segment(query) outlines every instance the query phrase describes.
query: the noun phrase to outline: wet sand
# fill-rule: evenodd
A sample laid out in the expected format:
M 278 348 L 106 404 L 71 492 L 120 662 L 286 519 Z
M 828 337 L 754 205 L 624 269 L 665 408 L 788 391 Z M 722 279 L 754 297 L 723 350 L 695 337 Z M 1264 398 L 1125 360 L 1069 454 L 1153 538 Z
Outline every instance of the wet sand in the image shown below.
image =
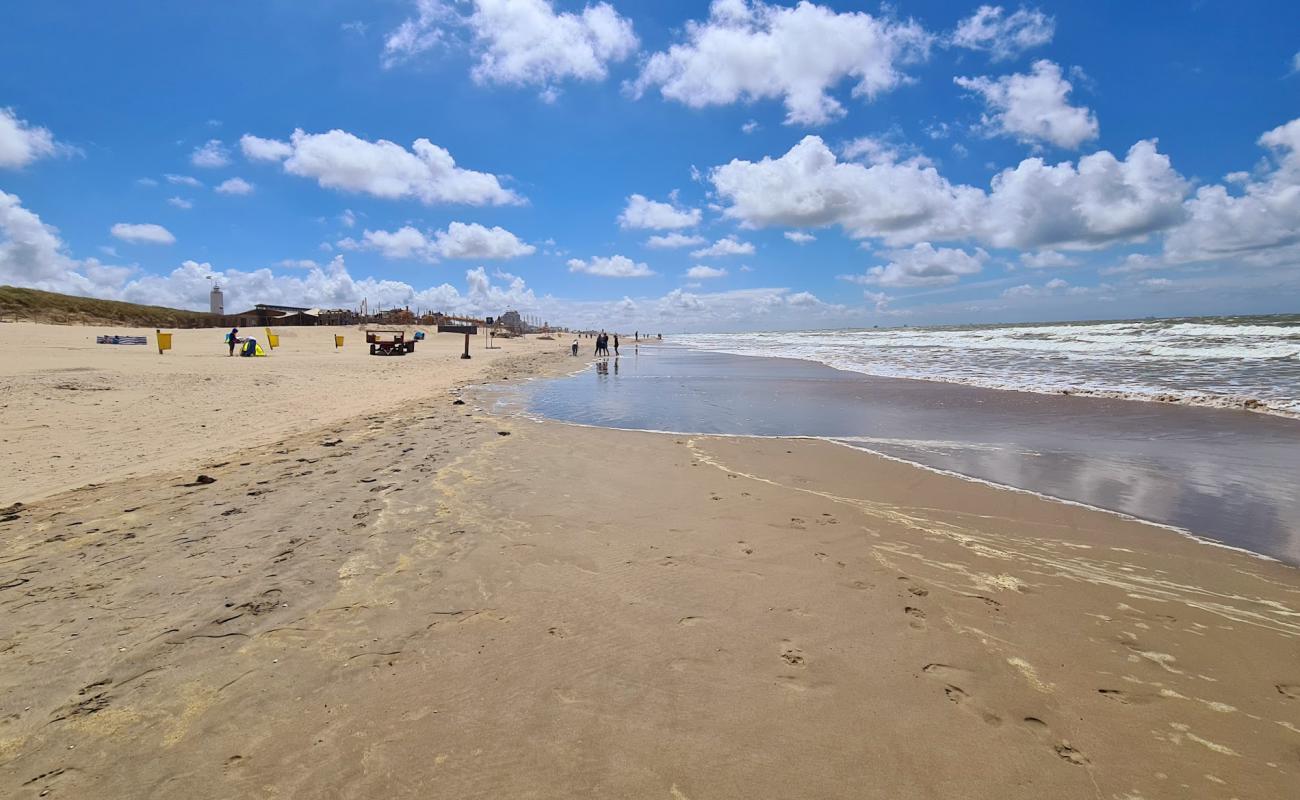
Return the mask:
M 197 468 L 215 481 L 197 485 L 195 471 L 160 470 L 155 480 L 111 480 L 30 502 L 0 524 L 0 607 L 7 622 L 0 654 L 0 795 L 7 797 L 614 797 L 1277 798 L 1294 791 L 1300 771 L 1300 573 L 1288 566 L 1205 545 L 1112 515 L 974 484 L 824 442 L 632 433 L 498 416 L 461 404 L 450 384 L 398 419 L 380 409 L 264 445 L 210 454 Z M 574 361 L 553 351 L 510 356 L 465 378 L 484 382 L 571 369 Z
M 819 436 L 929 467 L 1059 498 L 1080 502 L 1179 528 L 1300 566 L 1300 421 L 1244 411 L 1098 398 L 1037 394 L 917 380 L 874 377 L 798 360 L 727 355 L 653 344 L 632 350 L 600 372 L 594 370 L 501 395 L 502 405 L 561 420 L 621 428 L 770 436 Z

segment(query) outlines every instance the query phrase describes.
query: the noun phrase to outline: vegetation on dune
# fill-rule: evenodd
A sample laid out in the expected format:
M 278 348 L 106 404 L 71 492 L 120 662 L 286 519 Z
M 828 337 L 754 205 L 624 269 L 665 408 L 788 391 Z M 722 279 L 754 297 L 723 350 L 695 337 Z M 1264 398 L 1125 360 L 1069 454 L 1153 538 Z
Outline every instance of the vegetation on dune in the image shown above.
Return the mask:
M 133 327 L 178 328 L 210 327 L 216 322 L 210 314 L 185 310 L 74 296 L 25 288 L 0 286 L 0 321 L 28 321 L 52 324 L 100 324 Z

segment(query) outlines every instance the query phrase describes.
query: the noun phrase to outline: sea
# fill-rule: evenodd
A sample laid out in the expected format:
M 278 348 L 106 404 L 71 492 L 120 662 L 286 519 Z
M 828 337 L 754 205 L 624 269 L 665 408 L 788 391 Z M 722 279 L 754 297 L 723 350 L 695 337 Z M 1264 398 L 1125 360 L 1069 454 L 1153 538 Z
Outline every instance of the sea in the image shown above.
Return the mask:
M 1300 418 L 1300 314 L 1285 315 L 1159 319 L 1092 322 L 852 329 L 673 336 L 673 341 L 688 347 L 740 355 L 802 359 L 861 374 L 957 383 L 996 389 L 1083 395 L 1244 409 Z
M 621 357 L 576 363 L 573 375 L 492 389 L 483 400 L 499 411 L 586 425 L 677 433 L 818 438 L 974 480 L 1136 517 L 1206 541 L 1300 566 L 1300 315 L 920 328 L 859 329 L 667 336 L 662 344 L 622 340 Z

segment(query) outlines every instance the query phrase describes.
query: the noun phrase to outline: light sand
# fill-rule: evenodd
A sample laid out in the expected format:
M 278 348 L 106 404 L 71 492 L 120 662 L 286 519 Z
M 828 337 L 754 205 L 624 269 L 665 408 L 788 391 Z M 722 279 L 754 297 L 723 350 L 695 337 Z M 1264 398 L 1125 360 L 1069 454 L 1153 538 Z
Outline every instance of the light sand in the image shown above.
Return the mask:
M 0 659 L 0 797 L 326 797 L 989 798 L 1281 798 L 1300 783 L 1300 583 L 1295 570 L 1102 513 L 937 475 L 826 443 L 638 434 L 491 417 L 441 390 L 425 396 L 417 415 L 368 414 L 198 465 L 217 483 L 189 487 L 192 471 L 80 489 L 38 501 L 0 525 L 0 609 L 7 624 Z M 551 350 L 501 362 L 475 374 L 477 380 L 571 367 L 572 360 Z
M 196 463 L 204 454 L 269 442 L 292 432 L 307 431 L 375 409 L 412 414 L 426 396 L 466 378 L 506 354 L 536 351 L 558 343 L 533 338 L 497 340 L 498 349 L 486 349 L 482 335 L 471 339 L 471 360 L 460 360 L 464 336 L 433 333 L 407 357 L 371 357 L 358 327 L 275 328 L 282 345 L 264 358 L 228 357 L 222 329 L 180 330 L 173 332 L 173 350 L 159 356 L 152 329 L 0 323 L 0 460 L 7 462 L 0 484 L 0 505 L 45 496 L 62 489 Z M 148 335 L 147 346 L 95 345 L 95 335 L 99 334 Z M 255 336 L 266 350 L 264 329 L 249 329 L 240 334 Z M 333 335 L 344 335 L 344 348 L 335 352 Z

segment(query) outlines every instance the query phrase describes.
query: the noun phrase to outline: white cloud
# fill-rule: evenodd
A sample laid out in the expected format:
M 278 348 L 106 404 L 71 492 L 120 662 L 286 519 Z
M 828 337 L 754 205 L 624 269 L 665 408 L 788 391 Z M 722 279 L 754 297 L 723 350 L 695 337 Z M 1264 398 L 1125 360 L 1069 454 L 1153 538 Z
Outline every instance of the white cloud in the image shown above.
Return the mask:
M 891 246 L 938 240 L 970 240 L 1001 248 L 1039 249 L 1048 247 L 1091 248 L 1115 242 L 1139 239 L 1180 222 L 1184 213 L 1181 205 L 1188 183 L 1172 169 L 1168 158 L 1157 151 L 1155 141 L 1139 141 L 1122 160 L 1103 150 L 1071 162 L 1049 165 L 1039 158 L 1031 158 L 994 176 L 989 192 L 970 186 L 950 184 L 934 167 L 917 162 L 866 164 L 839 161 L 819 137 L 809 135 L 779 158 L 766 157 L 757 163 L 737 159 L 709 173 L 719 196 L 730 203 L 722 213 L 748 227 L 815 227 L 837 224 L 855 238 L 882 238 Z
M 132 243 L 161 244 L 172 244 L 176 241 L 174 236 L 167 229 L 160 225 L 149 223 L 142 224 L 124 223 L 115 223 L 110 230 L 111 235 L 121 240 Z
M 786 231 L 783 235 L 787 240 L 801 245 L 809 243 L 816 240 L 816 237 L 812 234 L 800 231 Z
M 168 204 L 181 209 L 188 210 L 193 207 L 192 201 L 177 196 L 173 196 L 167 200 Z
M 56 142 L 53 135 L 48 129 L 32 125 L 25 120 L 19 119 L 12 108 L 0 107 L 0 168 L 21 168 L 40 158 L 56 155 L 73 150 Z
M 523 204 L 523 198 L 502 186 L 497 175 L 460 168 L 448 151 L 423 138 L 417 139 L 410 150 L 388 140 L 368 141 L 338 129 L 320 134 L 308 134 L 298 128 L 291 136 L 288 155 L 284 155 L 283 168 L 286 173 L 315 179 L 320 186 L 349 192 L 359 192 L 386 199 L 416 199 L 425 204 L 454 203 L 473 205 Z M 255 158 L 278 159 L 286 152 L 282 149 L 268 148 L 263 144 L 269 140 L 258 140 L 251 152 L 260 153 Z
M 656 235 L 649 237 L 645 243 L 647 247 L 658 249 L 678 248 L 695 246 L 703 244 L 707 241 L 704 237 L 697 235 L 687 235 L 677 232 L 673 232 L 665 235 Z
M 861 160 L 869 164 L 892 164 L 899 160 L 899 153 L 894 146 L 877 137 L 865 136 L 853 140 L 844 145 L 841 151 L 842 157 L 848 160 Z
M 726 269 L 716 268 L 704 265 L 696 265 L 685 272 L 686 277 L 695 280 L 713 279 L 726 277 L 728 273 Z
M 1019 260 L 1022 265 L 1035 269 L 1072 267 L 1078 265 L 1078 261 L 1058 251 L 1050 250 L 1042 250 L 1035 252 L 1024 252 L 1020 254 Z
M 195 149 L 191 155 L 190 160 L 193 165 L 202 168 L 218 168 L 226 166 L 231 162 L 228 151 L 220 140 L 212 139 Z
M 426 51 L 446 40 L 446 29 L 450 26 L 465 27 L 472 36 L 472 48 L 478 60 L 470 72 L 476 83 L 541 87 L 543 99 L 553 101 L 558 93 L 557 84 L 566 79 L 593 81 L 606 78 L 609 63 L 623 61 L 636 52 L 639 44 L 630 20 L 619 15 L 611 5 L 601 2 L 585 6 L 580 13 L 557 12 L 550 0 L 473 0 L 471 13 L 461 16 L 448 4 L 419 0 L 415 17 L 406 20 L 385 39 L 383 65 L 390 66 Z
M 929 242 L 921 242 L 906 250 L 896 250 L 886 254 L 892 259 L 887 265 L 869 268 L 862 282 L 889 287 L 942 286 L 955 283 L 965 276 L 979 273 L 988 256 L 985 251 L 978 249 L 972 254 L 959 249 L 947 248 L 934 248 Z
M 742 124 L 741 131 L 746 134 L 751 134 L 759 130 L 761 126 L 756 120 L 751 119 Z
M 1300 261 L 1300 252 L 1294 252 L 1300 241 L 1300 117 L 1264 133 L 1257 142 L 1269 151 L 1271 162 L 1258 176 L 1246 180 L 1232 190 L 1218 184 L 1203 186 L 1186 203 L 1187 221 L 1170 233 L 1165 242 L 1165 254 L 1171 261 L 1200 261 L 1236 256 L 1250 262 L 1264 262 L 1281 257 L 1292 264 Z
M 150 178 L 145 177 L 136 179 L 135 183 L 139 186 L 148 188 L 157 187 L 159 184 L 157 180 Z
M 231 195 L 246 195 L 251 194 L 254 190 L 254 185 L 239 177 L 235 177 L 226 180 L 216 187 L 215 191 L 219 193 Z
M 206 310 L 213 276 L 226 291 L 228 309 L 243 309 L 258 303 L 353 308 L 365 297 L 373 307 L 407 305 L 459 315 L 498 315 L 509 308 L 538 315 L 554 323 L 584 328 L 617 326 L 644 331 L 768 329 L 846 324 L 849 308 L 823 302 L 810 293 L 781 288 L 760 288 L 698 294 L 677 289 L 663 296 L 602 301 L 576 301 L 536 295 L 520 277 L 497 274 L 504 283 L 494 283 L 482 266 L 465 272 L 463 290 L 446 283 L 422 289 L 400 281 L 352 277 L 341 256 L 322 267 L 304 259 L 281 265 L 292 272 L 282 275 L 265 268 L 248 271 L 219 268 L 211 264 L 187 261 L 165 275 L 139 275 L 137 270 L 69 257 L 55 230 L 19 204 L 18 198 L 0 191 L 0 283 L 181 308 Z
M 1138 285 L 1148 289 L 1157 290 L 1161 290 L 1173 286 L 1173 281 L 1165 278 L 1152 278 L 1139 281 Z
M 364 230 L 361 241 L 348 238 L 337 243 L 341 248 L 356 250 L 363 249 L 376 250 L 389 259 L 418 259 L 432 262 L 441 259 L 476 259 L 493 260 L 514 258 L 534 254 L 536 248 L 519 240 L 513 233 L 498 226 L 490 228 L 474 223 L 451 222 L 446 230 L 440 230 L 428 235 L 411 226 L 405 226 L 393 232 Z
M 884 292 L 873 292 L 868 290 L 864 290 L 863 295 L 864 299 L 873 304 L 875 311 L 880 312 L 886 311 L 892 298 Z
M 202 182 L 191 176 L 172 174 L 165 174 L 165 178 L 167 182 L 176 185 L 183 185 L 197 188 L 203 186 Z
M 498 226 L 490 228 L 474 223 L 451 222 L 446 231 L 435 232 L 434 249 L 441 257 L 455 259 L 508 259 L 534 254 L 536 248 L 519 240 L 513 233 Z
M 1300 50 L 1292 57 L 1291 64 L 1291 74 L 1300 74 Z
M 981 117 L 981 128 L 990 135 L 1005 135 L 1026 143 L 1047 142 L 1063 148 L 1076 149 L 1085 141 L 1098 138 L 1099 127 L 1096 117 L 1089 109 L 1069 105 L 1067 97 L 1073 86 L 1063 77 L 1059 65 L 1047 60 L 1034 62 L 1031 74 L 1014 74 L 995 79 L 958 77 L 953 79 L 957 85 L 982 96 L 988 110 Z
M 571 259 L 567 262 L 570 272 L 587 274 L 596 276 L 624 278 L 637 277 L 647 277 L 655 274 L 645 263 L 635 262 L 621 255 L 615 255 L 610 257 L 594 257 L 588 260 Z
M 625 229 L 677 229 L 695 226 L 701 221 L 702 212 L 698 209 L 690 208 L 679 208 L 671 204 L 651 200 L 640 194 L 632 194 L 627 199 L 627 205 L 618 218 L 620 226 Z
M 718 240 L 708 247 L 691 252 L 692 258 L 702 258 L 737 255 L 751 255 L 755 253 L 755 248 L 752 243 L 740 241 L 733 236 L 728 236 Z
M 1055 20 L 1039 11 L 1022 8 L 1009 15 L 1004 15 L 1004 9 L 999 6 L 981 5 L 972 16 L 961 21 L 950 38 L 952 44 L 964 48 L 988 52 L 993 61 L 1010 59 L 1031 48 L 1046 45 L 1054 36 Z
M 340 224 L 348 228 L 354 227 L 356 222 L 356 216 L 351 209 L 345 209 L 338 217 Z
M 714 0 L 707 22 L 688 21 L 683 42 L 652 55 L 644 64 L 641 75 L 627 87 L 638 97 L 656 86 L 663 97 L 697 108 L 779 97 L 786 104 L 786 124 L 821 125 L 845 114 L 843 106 L 829 93 L 845 79 L 855 79 L 852 96 L 870 100 L 907 80 L 900 67 L 926 58 L 933 37 L 914 21 L 899 22 L 860 12 L 841 13 L 806 1 L 791 8 L 744 0 Z
M 240 139 L 240 147 L 245 158 L 254 161 L 282 161 L 293 154 L 293 147 L 286 142 L 272 139 L 266 139 L 249 134 L 245 134 Z

